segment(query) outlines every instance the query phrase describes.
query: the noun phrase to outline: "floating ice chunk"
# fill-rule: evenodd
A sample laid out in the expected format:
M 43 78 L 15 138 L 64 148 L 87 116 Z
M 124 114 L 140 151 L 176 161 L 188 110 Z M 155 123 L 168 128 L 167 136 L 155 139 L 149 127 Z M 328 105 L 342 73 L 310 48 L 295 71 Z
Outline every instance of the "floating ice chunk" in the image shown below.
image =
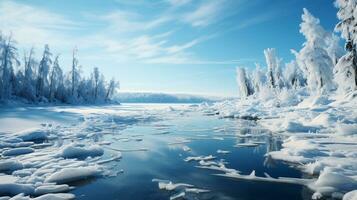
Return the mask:
M 205 193 L 210 192 L 210 190 L 195 188 L 185 188 L 185 192 L 190 193 L 197 193 L 195 194 L 201 193 Z
M 70 200 L 75 199 L 75 195 L 74 194 L 66 193 L 57 193 L 55 194 L 46 194 L 35 198 L 32 200 Z
M 71 189 L 70 188 L 68 185 L 64 184 L 60 185 L 42 185 L 36 188 L 35 191 L 35 195 L 41 195 L 50 193 L 54 193 L 65 192 Z
M 254 170 L 248 175 L 242 175 L 238 173 L 232 173 L 220 174 L 216 174 L 214 175 L 221 176 L 243 180 L 249 180 L 258 181 L 271 182 L 286 183 L 293 184 L 304 185 L 306 186 L 310 184 L 315 180 L 313 179 L 309 179 L 295 178 L 283 177 L 273 178 L 270 176 L 266 174 L 266 177 L 259 177 L 255 175 L 255 171 Z
M 27 184 L 9 183 L 0 183 L 0 196 L 7 195 L 12 195 L 10 196 L 16 195 L 21 193 L 28 194 L 33 194 L 34 192 L 34 188 L 31 184 Z
M 343 200 L 357 200 L 357 190 L 352 190 L 354 191 L 351 191 L 347 193 L 343 196 Z
M 231 152 L 229 151 L 219 149 L 218 148 L 217 153 L 222 154 L 227 154 Z
M 170 182 L 172 181 L 166 180 L 156 179 L 152 179 L 152 182 L 158 182 L 158 185 L 159 189 L 171 191 L 173 190 L 180 189 L 188 187 L 194 187 L 193 185 L 184 183 L 175 183 L 177 184 Z
M 20 148 L 15 148 L 3 151 L 2 155 L 5 156 L 14 156 L 19 155 L 26 154 L 34 152 L 34 149 L 29 147 L 18 147 Z
M 170 200 L 172 200 L 181 199 L 185 197 L 186 193 L 183 191 L 181 192 L 180 192 L 171 196 L 170 195 Z
M 56 172 L 45 179 L 45 182 L 54 182 L 59 184 L 72 182 L 75 181 L 81 180 L 97 176 L 101 173 L 101 170 L 96 166 L 87 166 L 87 167 L 67 168 L 61 169 L 60 171 Z
M 4 161 L 0 161 L 0 172 L 5 171 L 14 171 L 18 169 L 22 169 L 23 167 L 23 166 L 19 161 L 15 160 L 6 160 Z
M 47 132 L 41 129 L 35 128 L 31 129 L 27 129 L 23 131 L 16 133 L 16 135 L 24 141 L 30 141 L 41 140 L 45 140 L 49 137 L 48 136 Z
M 236 144 L 235 147 L 256 147 L 260 145 L 256 143 L 238 143 L 240 144 Z
M 83 145 L 73 143 L 63 147 L 59 155 L 65 158 L 80 158 L 93 157 L 102 156 L 104 152 L 104 150 L 100 147 L 96 145 L 94 145 L 87 147 L 83 147 Z
M 191 151 L 191 148 L 187 146 L 184 146 L 182 147 L 183 151 L 187 151 L 185 152 L 190 151 Z
M 0 141 L 0 148 L 5 148 L 9 147 L 13 148 L 20 147 L 26 147 L 30 146 L 34 144 L 34 142 L 24 142 L 16 141 L 16 143 L 15 143 L 8 141 Z
M 199 163 L 201 166 L 206 166 L 217 165 L 217 162 L 211 161 L 200 160 Z
M 208 156 L 201 156 L 191 157 L 191 156 L 186 158 L 186 159 L 183 160 L 187 162 L 194 161 L 203 161 L 212 160 L 216 158 L 215 156 L 210 155 Z
M 160 189 L 164 189 L 169 191 L 174 190 L 180 187 L 193 187 L 193 185 L 182 183 L 177 183 L 175 184 L 171 182 L 167 183 L 159 182 L 159 187 Z
M 34 168 L 27 168 L 25 169 L 17 170 L 12 173 L 12 175 L 16 176 L 21 177 L 31 176 L 34 172 L 36 169 Z
M 226 173 L 239 173 L 239 171 L 235 169 L 231 169 L 226 167 L 223 163 L 218 163 L 218 165 L 213 165 L 207 166 L 203 165 L 199 166 L 196 166 L 197 168 L 206 169 L 220 171 Z

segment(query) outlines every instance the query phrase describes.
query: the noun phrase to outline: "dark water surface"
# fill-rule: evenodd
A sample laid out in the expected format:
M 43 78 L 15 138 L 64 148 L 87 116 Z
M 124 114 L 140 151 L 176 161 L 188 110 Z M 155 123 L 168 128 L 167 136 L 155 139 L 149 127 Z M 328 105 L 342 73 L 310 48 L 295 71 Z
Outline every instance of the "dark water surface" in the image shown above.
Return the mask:
M 279 149 L 281 145 L 280 139 L 272 136 L 264 130 L 257 129 L 254 122 L 241 120 L 218 119 L 214 116 L 206 116 L 196 113 L 184 113 L 170 116 L 161 121 L 138 124 L 117 132 L 113 129 L 113 134 L 105 135 L 103 139 L 111 141 L 110 148 L 132 150 L 145 147 L 148 151 L 121 152 L 123 157 L 119 162 L 113 162 L 105 164 L 107 168 L 117 172 L 124 171 L 116 176 L 98 178 L 79 185 L 72 192 L 80 199 L 91 199 L 145 200 L 168 199 L 176 192 L 172 191 L 159 190 L 157 182 L 152 182 L 152 178 L 165 179 L 177 183 L 187 183 L 199 188 L 211 190 L 211 192 L 194 196 L 190 199 L 206 199 L 275 200 L 293 200 L 310 199 L 311 195 L 310 191 L 302 186 L 278 183 L 238 180 L 212 175 L 224 172 L 197 168 L 198 162 L 185 162 L 184 159 L 188 156 L 212 155 L 217 157 L 216 161 L 223 158 L 227 163 L 225 167 L 237 169 L 244 175 L 250 174 L 254 169 L 257 176 L 264 176 L 264 171 L 273 177 L 301 177 L 302 175 L 299 171 L 283 163 L 270 160 L 264 156 L 266 152 Z M 250 142 L 248 141 L 258 141 L 264 143 L 256 147 L 234 147 L 238 143 Z M 190 139 L 188 143 L 172 145 L 168 144 L 181 141 L 182 139 Z M 216 153 L 218 149 L 231 151 L 227 154 Z M 182 146 L 188 146 L 192 151 L 184 151 Z M 106 150 L 109 157 L 111 150 Z

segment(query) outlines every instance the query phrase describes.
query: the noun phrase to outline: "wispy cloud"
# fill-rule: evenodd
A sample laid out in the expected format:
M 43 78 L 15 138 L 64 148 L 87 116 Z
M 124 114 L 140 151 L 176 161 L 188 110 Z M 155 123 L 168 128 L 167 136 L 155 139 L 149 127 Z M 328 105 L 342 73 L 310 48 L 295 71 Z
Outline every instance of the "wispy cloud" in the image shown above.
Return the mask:
M 152 19 L 147 19 L 147 17 L 139 14 L 135 12 L 119 10 L 115 10 L 98 16 L 99 15 L 86 15 L 92 18 L 93 20 L 98 19 L 105 23 L 109 24 L 108 25 L 107 29 L 110 29 L 110 31 L 114 31 L 118 33 L 129 32 L 133 32 L 147 30 L 155 28 L 173 19 L 170 18 L 172 17 L 166 16 L 156 17 Z
M 219 19 L 221 13 L 224 9 L 224 5 L 225 1 L 223 0 L 217 0 L 215 1 L 205 1 L 200 4 L 194 11 L 190 12 L 189 12 L 183 16 L 183 21 L 190 24 L 195 27 L 200 27 L 209 25 L 215 22 Z

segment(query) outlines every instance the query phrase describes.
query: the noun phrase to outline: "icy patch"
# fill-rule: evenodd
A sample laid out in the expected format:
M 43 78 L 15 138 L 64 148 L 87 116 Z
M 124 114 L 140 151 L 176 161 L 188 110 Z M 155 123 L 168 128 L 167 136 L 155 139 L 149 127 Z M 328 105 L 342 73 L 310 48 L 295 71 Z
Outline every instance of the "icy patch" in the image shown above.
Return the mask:
M 88 147 L 86 147 L 82 144 L 73 143 L 73 144 L 66 145 L 65 148 L 64 146 L 59 154 L 59 155 L 65 158 L 80 158 L 82 159 L 88 157 L 93 157 L 102 156 L 104 152 L 104 150 L 100 147 L 96 145 L 92 145 Z

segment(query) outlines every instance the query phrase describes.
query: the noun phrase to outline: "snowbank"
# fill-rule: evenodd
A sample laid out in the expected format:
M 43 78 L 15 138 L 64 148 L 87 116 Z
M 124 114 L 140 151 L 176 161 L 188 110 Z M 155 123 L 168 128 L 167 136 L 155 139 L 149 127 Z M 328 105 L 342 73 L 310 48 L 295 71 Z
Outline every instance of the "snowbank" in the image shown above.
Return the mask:
M 254 173 L 250 175 L 244 175 L 226 168 L 222 165 L 214 164 L 215 161 L 203 163 L 199 162 L 199 168 L 201 168 L 220 171 L 224 173 L 218 175 L 240 179 L 246 179 L 258 181 L 269 181 L 289 183 L 299 183 L 309 188 L 315 192 L 312 198 L 317 199 L 321 197 L 332 197 L 340 199 L 346 194 L 344 198 L 351 198 L 356 194 L 347 192 L 357 189 L 357 111 L 356 107 L 357 103 L 357 99 L 356 95 L 348 95 L 348 100 L 344 97 L 335 94 L 331 95 L 314 95 L 310 96 L 299 92 L 295 95 L 296 101 L 284 92 L 276 96 L 272 95 L 264 95 L 268 97 L 263 101 L 261 97 L 255 96 L 244 99 L 240 101 L 228 101 L 215 103 L 211 105 L 200 105 L 197 109 L 204 113 L 211 112 L 218 113 L 219 117 L 241 118 L 241 116 L 249 116 L 258 118 L 253 126 L 258 126 L 270 133 L 275 134 L 283 138 L 282 144 L 282 148 L 277 150 L 268 152 L 266 155 L 268 159 L 280 160 L 300 169 L 302 172 L 315 175 L 318 179 L 300 179 L 296 180 L 288 177 L 276 179 L 269 177 L 256 177 Z M 257 146 L 253 142 L 237 143 L 238 146 Z M 245 138 L 252 134 L 244 132 L 235 136 Z

